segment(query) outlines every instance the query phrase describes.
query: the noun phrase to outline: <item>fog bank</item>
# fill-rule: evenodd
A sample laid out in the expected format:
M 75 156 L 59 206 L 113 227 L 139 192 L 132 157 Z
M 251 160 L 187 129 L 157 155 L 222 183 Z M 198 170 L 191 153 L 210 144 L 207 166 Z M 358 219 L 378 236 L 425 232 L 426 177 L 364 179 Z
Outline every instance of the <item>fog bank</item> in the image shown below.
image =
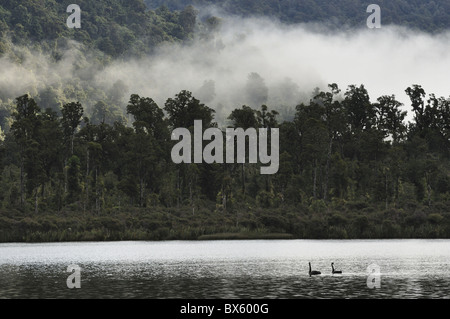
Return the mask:
M 364 84 L 374 102 L 379 96 L 395 94 L 400 101 L 406 104 L 404 109 L 410 111 L 409 102 L 404 90 L 413 84 L 421 84 L 428 93 L 449 97 L 450 93 L 448 73 L 450 69 L 450 32 L 436 35 L 412 32 L 402 27 L 384 27 L 380 29 L 364 29 L 345 31 L 335 31 L 308 24 L 288 26 L 264 19 L 225 18 L 220 29 L 205 37 L 200 31 L 191 44 L 171 44 L 160 47 L 155 54 L 137 59 L 125 59 L 113 61 L 104 68 L 96 67 L 95 62 L 81 57 L 79 45 L 72 43 L 62 55 L 62 59 L 56 63 L 50 62 L 41 55 L 27 54 L 21 65 L 5 57 L 0 60 L 2 75 L 0 79 L 0 92 L 17 95 L 30 91 L 40 91 L 47 85 L 71 82 L 76 76 L 85 87 L 97 88 L 114 93 L 114 85 L 121 84 L 120 107 L 125 108 L 129 95 L 133 93 L 153 98 L 162 108 L 166 99 L 185 89 L 193 92 L 196 97 L 217 111 L 217 119 L 223 122 L 230 111 L 245 104 L 256 108 L 263 104 L 280 111 L 284 118 L 291 118 L 296 104 L 308 101 L 315 87 L 326 89 L 328 83 L 337 83 L 344 92 L 349 84 Z M 408 120 L 413 115 L 409 111 Z

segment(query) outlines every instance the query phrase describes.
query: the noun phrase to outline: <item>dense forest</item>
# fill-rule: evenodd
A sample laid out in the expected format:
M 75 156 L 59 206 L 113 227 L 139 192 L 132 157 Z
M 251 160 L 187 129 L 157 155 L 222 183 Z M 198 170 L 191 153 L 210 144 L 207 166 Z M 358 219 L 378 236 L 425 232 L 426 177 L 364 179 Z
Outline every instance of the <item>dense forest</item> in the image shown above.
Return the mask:
M 235 127 L 280 128 L 280 171 L 274 175 L 260 175 L 258 164 L 174 164 L 169 155 L 174 142 L 169 133 L 176 127 L 192 128 L 195 119 L 203 121 L 203 128 L 218 126 L 214 121 L 214 111 L 185 90 L 168 100 L 162 108 L 150 98 L 131 95 L 126 111 L 134 118 L 131 127 L 119 122 L 92 124 L 84 114 L 82 104 L 74 102 L 63 105 L 60 116 L 50 109 L 42 109 L 28 94 L 17 98 L 11 128 L 1 145 L 1 240 L 147 239 L 193 238 L 220 233 L 264 235 L 323 238 L 423 237 L 448 237 L 450 233 L 450 216 L 448 209 L 450 202 L 450 100 L 426 93 L 420 85 L 414 85 L 406 89 L 414 111 L 414 122 L 405 124 L 405 114 L 395 96 L 381 96 L 372 104 L 365 86 L 350 85 L 343 94 L 336 84 L 331 84 L 328 91 L 316 93 L 309 103 L 297 105 L 295 120 L 278 123 L 276 112 L 263 105 L 258 109 L 242 106 L 232 111 L 229 117 Z
M 208 36 L 221 21 L 210 15 L 199 20 L 196 9 L 186 1 L 165 1 L 162 7 L 158 1 L 143 0 L 77 1 L 83 9 L 83 27 L 79 30 L 65 28 L 66 8 L 71 1 L 27 1 L 5 0 L 0 5 L 0 65 L 16 65 L 30 70 L 30 75 L 55 67 L 72 51 L 81 52 L 69 80 L 58 79 L 41 85 L 31 85 L 22 90 L 10 77 L 17 71 L 2 67 L 0 80 L 0 241 L 137 240 L 237 238 L 450 238 L 450 99 L 427 92 L 418 83 L 404 89 L 412 110 L 408 121 L 404 106 L 389 92 L 373 101 L 363 84 L 341 88 L 331 83 L 326 90 L 316 89 L 307 102 L 289 106 L 294 112 L 289 118 L 278 113 L 276 105 L 266 105 L 268 91 L 263 79 L 256 73 L 251 73 L 244 92 L 251 93 L 253 105 L 233 105 L 224 123 L 217 113 L 207 100 L 186 89 L 158 104 L 152 97 L 140 96 L 138 92 L 124 98 L 126 89 L 120 80 L 110 88 L 94 87 L 88 71 L 106 66 L 113 61 L 149 54 L 168 43 L 188 43 L 197 36 Z M 280 161 L 278 174 L 260 175 L 260 164 L 174 164 L 171 159 L 171 131 L 178 127 L 192 128 L 194 120 L 202 120 L 203 127 L 278 128 L 280 133 Z M 250 12 L 280 19 L 286 22 L 322 21 L 331 12 L 345 23 L 354 24 L 360 13 L 357 4 L 363 1 L 343 1 L 341 6 L 329 1 L 230 1 L 219 4 L 230 13 L 248 16 Z M 394 16 L 409 25 L 428 31 L 437 31 L 448 27 L 448 4 L 443 1 L 420 1 L 390 1 L 383 5 L 385 21 Z M 45 57 L 30 65 L 29 59 L 41 55 Z M 215 3 L 207 0 L 191 2 L 196 5 Z M 83 63 L 87 59 L 96 63 Z
M 189 7 L 181 11 L 169 11 L 165 6 L 153 11 L 148 10 L 142 0 L 89 1 L 85 0 L 76 1 L 82 9 L 82 29 L 68 29 L 64 23 L 68 16 L 66 9 L 73 1 L 68 0 L 60 1 L 51 0 L 41 1 L 25 0 L 27 1 L 5 0 L 0 3 L 0 54 L 11 51 L 10 44 L 30 45 L 32 47 L 38 46 L 40 50 L 51 52 L 58 58 L 58 46 L 64 43 L 66 39 L 75 40 L 85 45 L 88 50 L 94 48 L 110 57 L 119 57 L 125 54 L 142 55 L 150 52 L 158 45 L 165 42 L 183 41 L 189 38 L 195 26 L 195 13 L 193 8 Z M 108 59 L 100 56 L 102 60 Z
M 226 13 L 245 17 L 254 16 L 260 16 L 276 18 L 285 23 L 296 23 L 315 22 L 339 28 L 364 26 L 367 18 L 366 8 L 373 3 L 380 5 L 382 12 L 382 25 L 394 24 L 400 25 L 423 31 L 433 32 L 446 31 L 450 26 L 450 3 L 445 0 L 380 0 L 375 2 L 371 0 L 317 0 L 313 1 L 309 0 L 144 0 L 150 8 L 157 8 L 164 5 L 173 10 L 180 10 L 191 4 L 197 7 L 206 7 L 213 5 L 221 9 Z

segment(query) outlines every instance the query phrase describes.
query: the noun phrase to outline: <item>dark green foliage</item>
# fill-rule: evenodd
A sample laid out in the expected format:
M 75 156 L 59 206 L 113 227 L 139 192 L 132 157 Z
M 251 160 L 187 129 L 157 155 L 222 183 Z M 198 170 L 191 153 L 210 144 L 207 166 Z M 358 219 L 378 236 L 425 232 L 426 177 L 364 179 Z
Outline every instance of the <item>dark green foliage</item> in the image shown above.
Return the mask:
M 242 128 L 245 130 L 249 128 L 255 128 L 259 126 L 258 123 L 256 116 L 256 112 L 251 107 L 243 105 L 241 109 L 237 109 L 233 110 L 228 118 L 229 119 L 233 122 L 233 126 Z
M 121 122 L 80 120 L 84 109 L 79 103 L 66 103 L 60 115 L 50 109 L 43 111 L 29 95 L 17 97 L 11 127 L 0 147 L 2 174 L 0 179 L 2 211 L 0 215 L 0 241 L 18 240 L 23 241 L 84 240 L 246 238 L 348 238 L 450 237 L 450 177 L 448 148 L 436 146 L 436 137 L 445 145 L 447 132 L 446 98 L 436 99 L 432 93 L 425 102 L 426 93 L 417 86 L 408 89 L 417 118 L 428 108 L 442 114 L 433 120 L 433 125 L 421 126 L 414 122 L 407 126 L 403 122 L 405 116 L 394 96 L 382 96 L 373 104 L 363 86 L 349 86 L 342 101 L 338 96 L 340 89 L 332 83 L 328 91 L 316 92 L 309 104 L 297 105 L 295 119 L 291 122 L 277 123 L 277 113 L 264 104 L 258 110 L 247 106 L 233 110 L 229 116 L 234 127 L 280 127 L 280 170 L 273 176 L 259 175 L 259 164 L 173 164 L 170 158 L 170 129 L 177 127 L 192 127 L 194 119 L 203 119 L 204 129 L 216 125 L 213 110 L 185 90 L 165 102 L 166 116 L 153 99 L 132 95 L 126 108 L 134 126 L 128 127 Z
M 202 103 L 193 96 L 191 92 L 183 90 L 173 98 L 170 98 L 166 101 L 164 109 L 168 115 L 170 127 L 175 128 L 183 127 L 188 128 L 193 127 L 195 120 L 202 120 L 203 127 L 208 127 L 216 125 L 213 121 L 215 111 Z
M 73 155 L 68 161 L 68 167 L 67 172 L 68 178 L 68 198 L 67 203 L 72 203 L 77 200 L 78 200 L 82 190 L 81 183 L 81 164 L 80 160 L 77 156 Z
M 39 1 L 27 0 L 23 1 L 7 0 L 0 4 L 0 40 L 2 35 L 10 36 L 15 44 L 27 44 L 31 42 L 41 43 L 42 47 L 55 48 L 55 41 L 63 38 L 76 40 L 83 43 L 88 47 L 98 49 L 110 56 L 117 57 L 127 54 L 134 54 L 138 55 L 150 52 L 160 43 L 166 41 L 182 41 L 191 36 L 196 24 L 196 12 L 191 6 L 179 12 L 172 12 L 165 10 L 148 11 L 143 0 L 127 1 L 118 0 L 108 1 L 94 1 L 80 0 L 75 3 L 81 7 L 82 29 L 69 29 L 66 25 L 66 19 L 71 14 L 66 12 L 66 8 L 74 2 L 69 0 L 58 1 L 52 0 Z M 0 43 L 0 54 L 4 51 Z M 142 52 L 143 48 L 147 52 Z
M 215 5 L 222 9 L 227 13 L 245 17 L 254 16 L 264 16 L 278 19 L 286 23 L 318 22 L 336 28 L 360 26 L 365 26 L 367 17 L 366 8 L 375 2 L 368 0 L 337 0 L 333 1 L 323 0 L 289 0 L 283 1 L 273 0 L 155 0 L 144 0 L 151 9 L 164 5 L 173 10 L 182 10 L 188 5 L 200 6 Z M 396 24 L 431 32 L 438 32 L 450 28 L 450 3 L 446 0 L 381 0 L 376 2 L 382 9 L 382 25 Z
M 81 122 L 83 114 L 83 108 L 79 102 L 73 102 L 64 105 L 61 111 L 62 115 L 61 123 L 63 130 L 65 140 L 67 144 L 65 145 L 70 145 L 70 153 L 73 154 L 74 150 L 73 151 L 74 144 L 73 146 L 76 131 Z

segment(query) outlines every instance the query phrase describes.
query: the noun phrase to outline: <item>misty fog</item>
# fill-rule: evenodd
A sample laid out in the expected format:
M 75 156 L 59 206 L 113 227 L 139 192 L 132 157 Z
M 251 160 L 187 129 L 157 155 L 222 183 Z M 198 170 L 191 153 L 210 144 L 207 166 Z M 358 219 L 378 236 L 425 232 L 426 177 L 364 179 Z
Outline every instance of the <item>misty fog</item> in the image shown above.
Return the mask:
M 263 103 L 279 111 L 283 118 L 292 118 L 296 104 L 308 101 L 315 87 L 326 90 L 329 83 L 337 83 L 343 92 L 352 84 L 364 84 L 374 102 L 379 96 L 395 94 L 398 100 L 405 104 L 405 110 L 410 110 L 409 101 L 404 91 L 413 84 L 420 84 L 429 93 L 448 97 L 450 89 L 448 85 L 448 73 L 450 69 L 450 32 L 434 35 L 409 31 L 402 27 L 383 27 L 379 29 L 356 29 L 345 31 L 334 31 L 321 26 L 304 24 L 288 26 L 264 19 L 241 19 L 230 17 L 224 18 L 220 29 L 205 38 L 200 30 L 194 41 L 188 44 L 168 44 L 158 48 L 155 54 L 139 58 L 129 58 L 113 61 L 101 68 L 95 60 L 83 56 L 81 44 L 69 41 L 58 62 L 52 62 L 46 54 L 27 49 L 15 47 L 16 60 L 5 55 L 1 60 L 0 98 L 14 98 L 25 93 L 36 95 L 49 86 L 57 86 L 75 83 L 73 99 L 84 100 L 76 94 L 76 82 L 93 91 L 92 95 L 100 100 L 106 98 L 100 93 L 96 94 L 96 88 L 113 95 L 122 102 L 118 105 L 125 110 L 130 93 L 153 98 L 162 108 L 166 99 L 185 89 L 193 92 L 196 97 L 216 111 L 216 120 L 223 124 L 231 111 L 245 104 L 257 108 Z M 408 120 L 413 115 L 409 111 Z

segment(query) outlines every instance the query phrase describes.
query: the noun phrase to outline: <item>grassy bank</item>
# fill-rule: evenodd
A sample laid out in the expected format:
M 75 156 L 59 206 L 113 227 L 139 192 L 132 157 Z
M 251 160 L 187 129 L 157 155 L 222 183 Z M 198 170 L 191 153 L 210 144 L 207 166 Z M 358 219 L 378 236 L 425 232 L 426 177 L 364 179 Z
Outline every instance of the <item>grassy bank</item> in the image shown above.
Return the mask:
M 214 206 L 205 205 L 201 208 L 193 211 L 191 207 L 169 208 L 160 207 L 113 209 L 106 210 L 100 213 L 81 212 L 75 207 L 71 210 L 36 214 L 17 210 L 1 210 L 0 215 L 0 242 L 44 242 L 89 241 L 144 240 L 204 240 L 227 239 L 365 239 L 392 238 L 450 238 L 450 212 L 447 205 L 430 207 L 424 206 L 405 208 L 392 208 L 385 210 L 367 206 L 363 203 L 347 203 L 338 208 L 316 206 L 304 207 L 287 207 L 275 209 L 250 208 L 226 212 L 216 210 Z

